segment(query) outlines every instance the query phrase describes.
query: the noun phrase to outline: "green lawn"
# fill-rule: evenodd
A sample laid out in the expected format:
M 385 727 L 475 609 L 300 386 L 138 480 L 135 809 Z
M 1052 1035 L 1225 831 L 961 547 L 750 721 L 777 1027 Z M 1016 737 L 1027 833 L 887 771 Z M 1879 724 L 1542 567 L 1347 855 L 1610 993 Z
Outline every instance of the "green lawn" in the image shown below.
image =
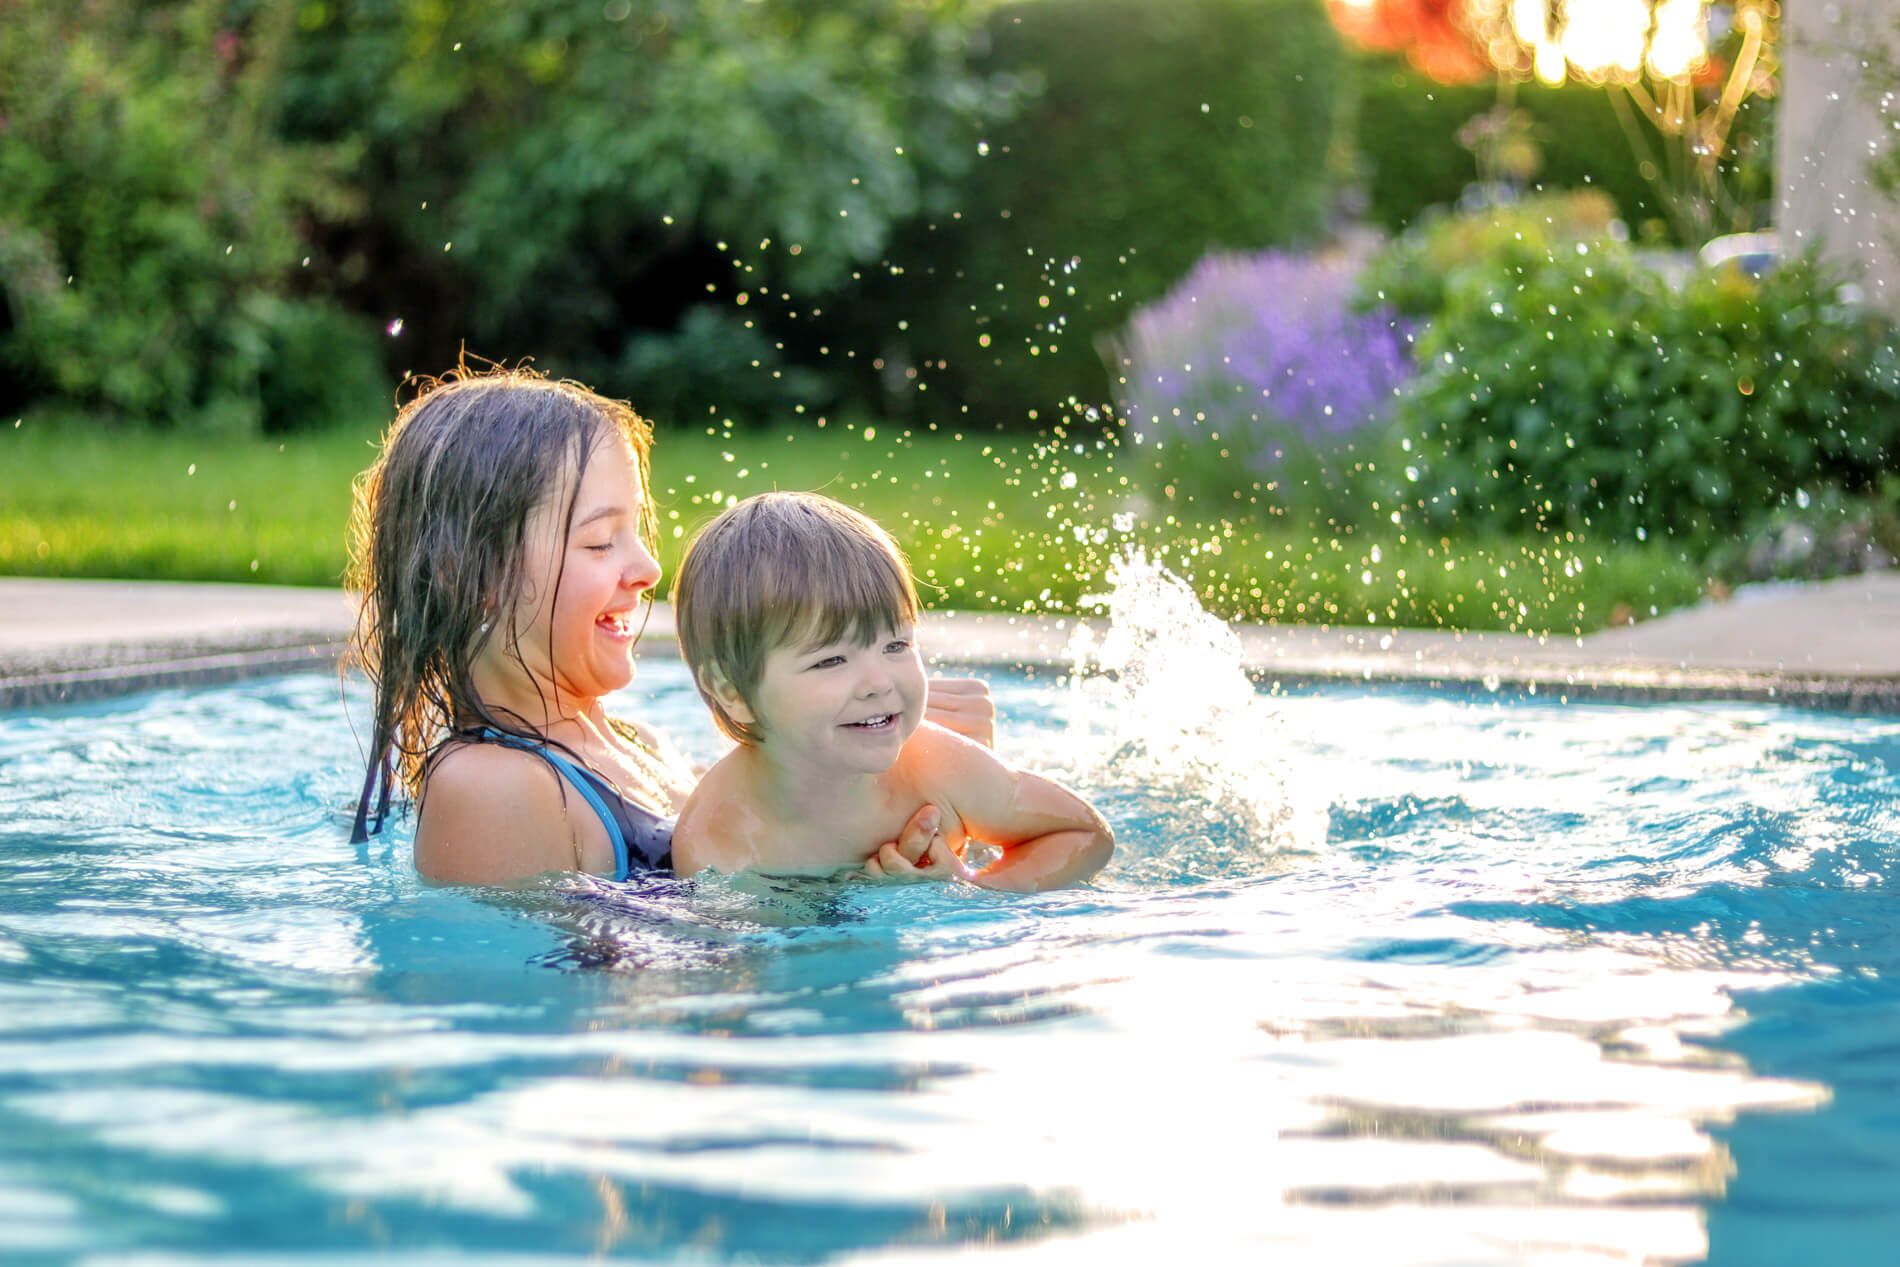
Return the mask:
M 669 572 L 691 531 L 730 499 L 773 487 L 822 490 L 875 516 L 904 544 L 930 606 L 1073 612 L 1084 596 L 1101 590 L 1105 563 L 1116 551 L 1138 545 L 1190 580 L 1212 610 L 1233 619 L 1477 628 L 1575 635 L 1604 625 L 1620 603 L 1641 616 L 1696 600 L 1703 574 L 1661 546 L 1607 548 L 1564 539 L 1489 541 L 1407 537 L 1395 528 L 1376 534 L 1175 514 L 1134 499 L 1108 445 L 924 432 L 835 420 L 789 432 L 666 430 L 657 442 L 655 491 Z M 336 432 L 268 439 L 89 429 L 32 417 L 0 428 L 0 574 L 228 580 L 311 585 L 336 584 L 343 566 L 351 480 L 374 456 L 374 431 Z

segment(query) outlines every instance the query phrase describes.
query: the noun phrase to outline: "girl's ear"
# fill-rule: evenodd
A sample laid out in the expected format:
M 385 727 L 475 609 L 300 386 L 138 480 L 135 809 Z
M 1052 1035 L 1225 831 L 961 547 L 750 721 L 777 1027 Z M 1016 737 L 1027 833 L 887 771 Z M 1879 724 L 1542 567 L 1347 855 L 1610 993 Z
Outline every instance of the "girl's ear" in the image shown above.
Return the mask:
M 756 717 L 737 688 L 716 664 L 708 664 L 699 670 L 698 677 L 702 690 L 715 700 L 731 719 L 741 725 L 754 725 Z

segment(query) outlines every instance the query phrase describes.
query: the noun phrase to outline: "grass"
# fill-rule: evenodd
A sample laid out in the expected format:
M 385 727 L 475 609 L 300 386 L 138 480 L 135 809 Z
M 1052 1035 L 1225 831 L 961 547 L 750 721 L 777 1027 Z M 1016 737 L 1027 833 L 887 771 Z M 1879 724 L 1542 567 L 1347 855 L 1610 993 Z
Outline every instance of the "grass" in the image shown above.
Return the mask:
M 910 556 L 928 606 L 1071 613 L 1100 588 L 1108 560 L 1118 551 L 1138 546 L 1188 580 L 1211 610 L 1227 618 L 1379 626 L 1436 626 L 1571 635 L 1602 627 L 1622 608 L 1639 617 L 1697 600 L 1705 586 L 1701 570 L 1664 546 L 1610 547 L 1568 539 L 1464 540 L 1198 513 L 1189 508 L 1147 504 L 1131 491 L 1121 456 L 1104 440 L 952 435 L 836 419 L 786 432 L 668 429 L 657 440 L 655 491 L 662 522 L 662 561 L 670 573 L 693 530 L 731 500 L 770 488 L 817 489 L 862 508 L 889 528 Z M 373 458 L 376 434 L 368 429 L 257 439 L 149 431 L 103 431 L 76 421 L 33 415 L 0 427 L 0 574 L 179 579 L 334 585 L 343 571 L 351 479 Z

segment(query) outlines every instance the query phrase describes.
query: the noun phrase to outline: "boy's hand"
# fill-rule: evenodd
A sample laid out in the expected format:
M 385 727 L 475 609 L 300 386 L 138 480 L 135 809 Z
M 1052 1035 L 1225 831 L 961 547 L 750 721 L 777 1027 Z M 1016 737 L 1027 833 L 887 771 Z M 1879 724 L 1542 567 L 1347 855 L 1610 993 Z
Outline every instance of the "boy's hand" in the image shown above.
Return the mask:
M 893 848 L 907 863 L 915 864 L 926 856 L 932 837 L 940 832 L 941 812 L 935 805 L 927 803 L 914 812 L 901 831 L 897 841 L 884 845 L 879 852 Z
M 926 804 L 913 814 L 902 830 L 898 840 L 885 844 L 865 862 L 862 873 L 867 878 L 883 881 L 898 882 L 968 878 L 971 874 L 948 845 L 941 831 L 941 811 L 936 805 Z
M 906 857 L 895 842 L 887 843 L 865 862 L 862 873 L 868 878 L 885 882 L 906 883 L 931 880 L 971 879 L 972 874 L 952 850 L 940 832 L 930 838 L 925 856 L 915 862 Z
M 987 682 L 974 678 L 931 677 L 928 681 L 925 719 L 986 746 L 993 747 L 995 736 L 995 708 Z

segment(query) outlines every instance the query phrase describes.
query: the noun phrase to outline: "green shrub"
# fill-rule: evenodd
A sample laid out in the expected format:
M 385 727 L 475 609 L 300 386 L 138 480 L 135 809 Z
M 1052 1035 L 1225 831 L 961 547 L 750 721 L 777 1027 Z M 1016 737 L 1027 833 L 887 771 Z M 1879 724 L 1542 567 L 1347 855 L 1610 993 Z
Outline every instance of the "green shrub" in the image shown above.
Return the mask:
M 261 423 L 261 382 L 272 346 L 276 301 L 304 255 L 295 220 L 308 207 L 348 208 L 332 176 L 348 158 L 344 151 L 283 145 L 271 136 L 268 90 L 289 29 L 288 7 L 261 6 L 247 21 L 230 17 L 228 5 L 202 0 L 160 6 L 105 0 L 81 8 L 45 0 L 9 5 L 7 38 L 0 45 L 0 187 L 8 192 L 0 211 L 0 358 L 24 397 L 60 401 L 76 413 L 254 429 Z
M 1511 258 L 1457 275 L 1419 351 L 1425 371 L 1400 413 L 1412 449 L 1413 505 L 1431 521 L 1505 530 L 1589 529 L 1599 541 L 1672 536 L 1704 548 L 1802 494 L 1829 487 L 1851 493 L 1871 488 L 1900 461 L 1900 386 L 1892 328 L 1882 319 L 1839 304 L 1832 281 L 1806 261 L 1789 261 L 1758 282 L 1734 270 L 1700 273 L 1675 289 L 1625 249 L 1601 245 L 1560 251 L 1532 265 Z
M 1109 400 L 1109 382 L 1097 340 L 1121 327 L 1132 308 L 1161 296 L 1210 248 L 1246 249 L 1311 240 L 1325 228 L 1334 180 L 1327 164 L 1341 108 L 1343 54 L 1321 7 L 1303 0 L 1038 0 L 1004 6 L 990 17 L 985 69 L 1031 94 L 1016 116 L 987 135 L 960 207 L 915 223 L 865 297 L 862 343 L 895 343 L 926 385 L 985 421 L 1021 425 L 1032 409 L 1045 420 L 1070 396 L 1094 404 Z
M 642 333 L 631 337 L 614 378 L 649 417 L 676 422 L 702 420 L 712 413 L 751 422 L 824 406 L 831 398 L 825 377 L 809 368 L 787 363 L 783 353 L 764 335 L 728 311 L 709 304 L 689 309 L 676 332 Z
M 307 139 L 363 143 L 368 213 L 328 238 L 321 264 L 346 281 L 352 307 L 406 321 L 399 346 L 413 368 L 434 371 L 454 362 L 459 346 L 584 380 L 652 410 L 650 367 L 671 348 L 694 358 L 688 376 L 661 384 L 668 406 L 697 416 L 736 399 L 790 409 L 803 398 L 747 354 L 723 382 L 706 374 L 745 341 L 791 342 L 856 270 L 883 256 L 895 225 L 931 205 L 976 158 L 974 140 L 999 95 L 968 67 L 974 1 L 712 0 L 574 4 L 572 0 L 362 0 L 296 5 L 301 29 L 281 88 L 286 126 Z M 724 333 L 705 322 L 704 304 L 727 304 Z
M 1515 272 L 1534 268 L 1559 253 L 1584 245 L 1612 243 L 1616 207 L 1600 190 L 1571 193 L 1540 195 L 1512 205 L 1452 216 L 1439 208 L 1428 209 L 1414 225 L 1374 254 L 1359 282 L 1358 305 L 1364 308 L 1388 306 L 1407 318 L 1430 318 L 1444 309 L 1453 277 L 1467 269 Z
M 367 319 L 321 300 L 264 300 L 258 318 L 266 340 L 266 353 L 257 382 L 263 431 L 270 434 L 374 423 L 391 416 L 395 408 L 393 386 L 385 369 L 382 343 L 376 327 Z

